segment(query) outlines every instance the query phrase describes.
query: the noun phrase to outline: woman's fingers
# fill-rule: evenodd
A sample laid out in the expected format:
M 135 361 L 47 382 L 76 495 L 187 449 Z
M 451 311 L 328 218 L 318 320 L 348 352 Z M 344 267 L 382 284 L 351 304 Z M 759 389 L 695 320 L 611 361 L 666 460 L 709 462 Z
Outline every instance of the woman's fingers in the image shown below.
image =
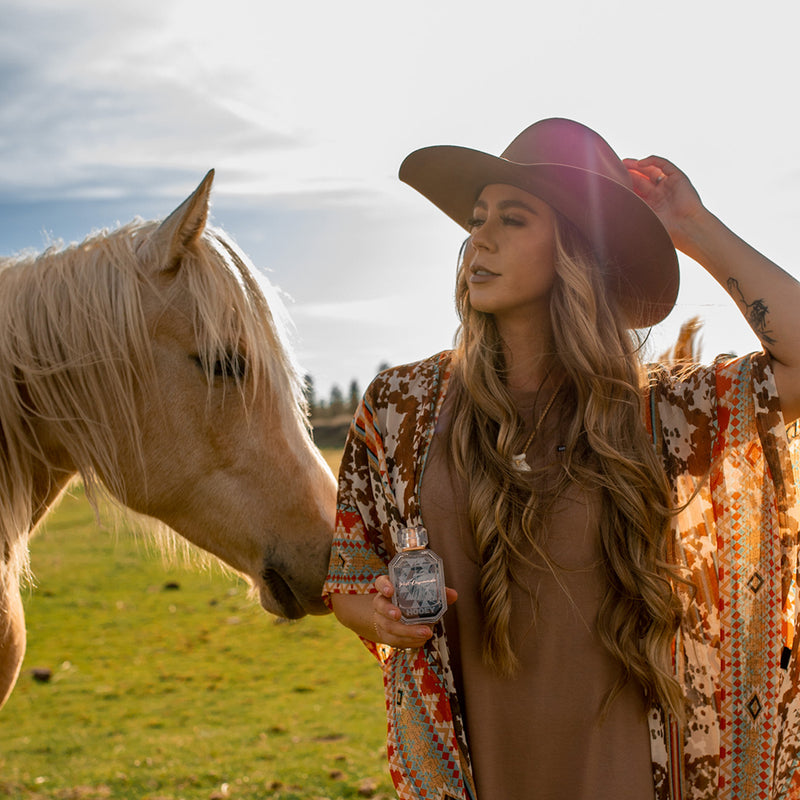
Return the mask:
M 393 593 L 393 587 L 387 576 L 379 576 L 374 583 L 377 590 L 373 602 L 373 628 L 376 636 L 375 641 L 398 648 L 419 648 L 433 635 L 431 626 L 417 624 L 407 625 L 401 621 L 401 612 L 389 599 Z
M 623 162 L 628 170 L 633 182 L 635 191 L 640 194 L 658 186 L 672 173 L 677 171 L 675 167 L 665 160 L 652 156 L 646 159 L 624 159 Z
M 432 635 L 432 630 L 430 626 L 416 624 L 408 625 L 401 621 L 398 609 L 390 604 L 390 609 L 386 609 L 376 604 L 373 621 L 376 634 L 376 641 L 398 648 L 420 648 Z
M 374 596 L 373 603 L 373 617 L 372 624 L 374 635 L 374 641 L 398 648 L 420 648 L 433 634 L 433 627 L 428 625 L 413 624 L 409 625 L 402 622 L 400 610 L 390 601 L 394 593 L 394 588 L 387 575 L 380 575 L 374 582 L 377 592 Z M 447 587 L 446 592 L 447 604 L 451 605 L 456 602 L 458 595 L 454 589 Z
M 374 582 L 375 587 L 379 594 L 385 597 L 391 597 L 394 590 L 388 575 L 379 575 Z

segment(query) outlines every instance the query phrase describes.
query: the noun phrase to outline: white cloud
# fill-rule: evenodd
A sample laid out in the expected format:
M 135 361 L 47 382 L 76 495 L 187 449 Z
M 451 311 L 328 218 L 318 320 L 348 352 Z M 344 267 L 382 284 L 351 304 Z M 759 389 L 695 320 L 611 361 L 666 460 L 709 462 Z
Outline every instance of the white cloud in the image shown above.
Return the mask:
M 354 301 L 305 303 L 292 306 L 291 312 L 298 325 L 302 325 L 305 319 L 313 319 L 319 322 L 358 321 L 364 324 L 393 327 L 395 323 L 393 319 L 386 316 L 385 308 L 399 305 L 400 299 L 396 296 Z

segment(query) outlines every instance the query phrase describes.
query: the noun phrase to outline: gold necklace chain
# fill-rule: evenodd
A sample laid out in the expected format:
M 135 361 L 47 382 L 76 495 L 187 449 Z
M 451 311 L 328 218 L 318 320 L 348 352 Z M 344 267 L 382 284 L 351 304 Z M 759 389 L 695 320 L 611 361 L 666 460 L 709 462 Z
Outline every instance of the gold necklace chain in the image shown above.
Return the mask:
M 563 377 L 554 390 L 520 453 L 512 455 L 512 465 L 517 471 L 524 472 L 530 472 L 531 468 L 526 459 L 527 452 L 534 440 L 546 416 L 550 410 L 564 382 Z

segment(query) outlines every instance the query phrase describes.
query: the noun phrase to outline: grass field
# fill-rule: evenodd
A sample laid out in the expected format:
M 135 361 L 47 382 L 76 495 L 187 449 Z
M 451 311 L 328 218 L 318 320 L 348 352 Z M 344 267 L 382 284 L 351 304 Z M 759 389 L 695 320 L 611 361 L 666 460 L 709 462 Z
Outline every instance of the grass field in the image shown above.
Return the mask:
M 385 728 L 380 671 L 362 645 L 330 616 L 282 623 L 260 610 L 243 581 L 215 569 L 206 570 L 167 564 L 148 542 L 127 532 L 101 528 L 79 490 L 64 500 L 31 542 L 36 587 L 25 592 L 29 648 L 17 688 L 0 715 L 0 797 L 69 800 L 179 800 L 261 799 L 310 800 L 317 798 L 394 797 L 385 763 Z M 39 683 L 31 673 L 36 667 L 52 670 L 51 680 Z

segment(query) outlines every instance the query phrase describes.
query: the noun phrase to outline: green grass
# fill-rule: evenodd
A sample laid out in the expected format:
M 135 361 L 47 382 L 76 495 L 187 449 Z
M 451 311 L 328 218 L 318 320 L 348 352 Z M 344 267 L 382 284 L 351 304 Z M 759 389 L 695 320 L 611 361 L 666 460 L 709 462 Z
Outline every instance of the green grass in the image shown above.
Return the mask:
M 331 616 L 307 618 L 293 623 L 277 622 L 248 597 L 245 582 L 220 571 L 167 565 L 146 541 L 122 529 L 118 533 L 100 528 L 86 499 L 77 491 L 65 499 L 32 540 L 32 559 L 37 587 L 25 593 L 29 647 L 17 687 L 0 714 L 0 797 L 71 800 L 118 798 L 160 800 L 269 797 L 291 800 L 319 798 L 394 797 L 385 763 L 385 729 L 380 670 L 360 643 Z M 38 666 L 53 670 L 50 682 L 37 682 L 30 671 Z

